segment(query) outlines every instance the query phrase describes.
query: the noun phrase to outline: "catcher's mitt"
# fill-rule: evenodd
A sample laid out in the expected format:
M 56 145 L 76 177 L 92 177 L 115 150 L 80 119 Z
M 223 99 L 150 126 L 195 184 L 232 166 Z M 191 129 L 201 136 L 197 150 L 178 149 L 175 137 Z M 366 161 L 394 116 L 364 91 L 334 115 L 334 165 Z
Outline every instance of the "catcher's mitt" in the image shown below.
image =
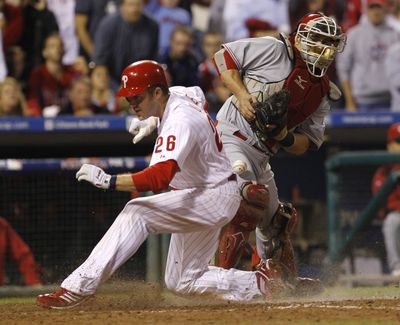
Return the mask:
M 273 95 L 263 102 L 257 102 L 252 106 L 255 108 L 255 112 L 256 118 L 251 124 L 252 129 L 261 140 L 266 140 L 270 138 L 273 138 L 279 134 L 282 129 L 286 126 L 287 122 L 287 117 L 289 98 L 290 98 L 289 91 L 284 88 Z

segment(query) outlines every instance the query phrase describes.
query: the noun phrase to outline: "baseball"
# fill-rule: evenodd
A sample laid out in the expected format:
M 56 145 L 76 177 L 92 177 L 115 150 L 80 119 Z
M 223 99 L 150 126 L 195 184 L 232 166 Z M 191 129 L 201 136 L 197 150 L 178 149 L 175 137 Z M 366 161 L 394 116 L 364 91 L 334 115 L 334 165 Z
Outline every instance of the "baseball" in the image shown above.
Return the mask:
M 247 165 L 244 161 L 238 160 L 234 162 L 232 166 L 233 173 L 239 175 L 243 173 L 247 170 Z

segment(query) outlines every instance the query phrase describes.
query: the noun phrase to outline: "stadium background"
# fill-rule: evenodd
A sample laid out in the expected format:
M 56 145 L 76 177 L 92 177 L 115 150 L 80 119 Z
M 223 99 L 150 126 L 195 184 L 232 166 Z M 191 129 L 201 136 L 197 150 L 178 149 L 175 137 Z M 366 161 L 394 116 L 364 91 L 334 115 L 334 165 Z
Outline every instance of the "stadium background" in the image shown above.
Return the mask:
M 134 146 L 126 129 L 131 117 L 116 117 L 98 116 L 93 118 L 4 118 L 0 120 L 1 143 L 0 164 L 0 209 L 31 248 L 42 269 L 44 283 L 56 283 L 83 260 L 101 237 L 130 196 L 125 193 L 99 191 L 87 184 L 77 183 L 73 175 L 85 161 L 99 165 L 111 173 L 139 170 L 147 165 L 155 134 Z M 319 151 L 311 151 L 297 158 L 281 152 L 271 161 L 282 200 L 294 201 L 299 211 L 300 221 L 295 238 L 296 251 L 302 275 L 319 275 L 328 250 L 327 189 L 325 165 L 327 160 L 340 152 L 374 150 L 383 150 L 385 146 L 385 136 L 387 125 L 400 119 L 400 114 L 395 113 L 355 114 L 349 119 L 347 113 L 335 112 L 329 116 L 325 143 Z M 337 216 L 340 220 L 343 239 L 359 214 L 371 198 L 369 182 L 375 166 L 355 167 L 344 169 L 341 173 L 346 181 L 337 191 L 341 192 L 340 211 Z M 379 217 L 363 233 L 368 240 L 360 240 L 356 244 L 360 256 L 369 256 L 381 262 L 380 273 L 386 272 Z M 139 279 L 146 279 L 146 255 L 156 265 L 162 261 L 162 257 L 149 256 L 145 244 L 139 253 L 121 270 L 120 274 Z M 11 260 L 7 265 L 8 285 L 20 285 L 24 282 Z M 165 247 L 160 241 L 150 245 L 157 251 L 153 254 L 158 256 Z M 162 278 L 162 267 L 158 266 L 156 275 L 147 275 L 153 280 Z M 369 270 L 364 269 L 361 273 L 368 274 Z
M 0 119 L 0 209 L 30 246 L 41 267 L 45 286 L 55 286 L 84 259 L 111 223 L 116 214 L 130 197 L 126 194 L 102 192 L 75 181 L 74 175 L 81 163 L 90 161 L 104 167 L 109 172 L 133 171 L 145 167 L 155 137 L 148 138 L 134 147 L 126 130 L 130 118 L 122 117 L 97 117 L 84 119 L 70 118 L 44 119 L 40 118 L 22 119 Z M 203 302 L 182 300 L 160 293 L 160 287 L 131 284 L 132 279 L 140 281 L 144 279 L 159 280 L 162 275 L 162 263 L 168 238 L 152 239 L 117 274 L 117 282 L 100 292 L 100 299 L 82 311 L 49 316 L 45 313 L 38 313 L 33 306 L 33 297 L 44 289 L 19 290 L 24 282 L 10 258 L 7 264 L 6 286 L 0 290 L 2 323 L 43 323 L 66 320 L 87 324 L 92 321 L 125 322 L 135 319 L 152 323 L 187 323 L 188 319 L 193 323 L 217 323 L 232 322 L 234 311 L 241 316 L 234 321 L 239 324 L 263 324 L 266 316 L 270 323 L 306 323 L 317 322 L 358 323 L 364 318 L 389 324 L 399 322 L 399 311 L 396 302 L 397 292 L 392 290 L 372 289 L 345 292 L 329 291 L 323 295 L 320 302 L 299 300 L 268 306 L 234 306 L 207 301 Z M 328 159 L 341 152 L 384 150 L 386 129 L 391 123 L 400 121 L 400 115 L 396 113 L 368 114 L 352 114 L 351 118 L 339 110 L 329 116 L 325 142 L 320 151 L 310 152 L 299 158 L 280 153 L 272 162 L 280 194 L 283 199 L 294 201 L 300 212 L 300 221 L 295 240 L 297 258 L 301 261 L 300 268 L 304 274 L 319 275 L 328 250 L 327 186 L 325 164 Z M 385 255 L 382 249 L 380 221 L 377 217 L 357 238 L 354 246 L 347 253 L 351 258 L 339 273 L 348 272 L 361 275 L 372 272 L 385 272 Z M 342 175 L 351 181 L 340 188 L 343 199 L 340 203 L 341 235 L 345 238 L 354 221 L 370 199 L 369 182 L 374 166 L 362 168 L 353 167 L 343 171 Z M 206 20 L 207 10 L 196 6 L 195 25 L 202 27 Z M 149 273 L 147 266 L 158 265 L 157 272 Z M 361 279 L 347 283 L 352 286 L 362 283 Z M 8 299 L 9 296 L 28 296 L 28 298 Z M 109 315 L 98 314 L 97 310 L 107 310 Z M 378 284 L 393 283 L 379 279 Z M 362 263 L 357 268 L 357 256 Z M 376 267 L 378 260 L 382 270 Z

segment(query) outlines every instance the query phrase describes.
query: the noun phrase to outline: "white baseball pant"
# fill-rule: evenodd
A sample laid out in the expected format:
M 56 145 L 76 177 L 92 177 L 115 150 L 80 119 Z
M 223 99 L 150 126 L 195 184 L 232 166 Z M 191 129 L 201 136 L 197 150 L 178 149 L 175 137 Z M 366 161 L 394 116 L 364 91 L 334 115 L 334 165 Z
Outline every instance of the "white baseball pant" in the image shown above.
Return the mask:
M 165 276 L 167 288 L 180 293 L 213 293 L 225 299 L 245 301 L 261 295 L 257 286 L 255 273 L 231 269 L 227 270 L 209 266 L 210 261 L 216 251 L 221 227 L 231 220 L 239 207 L 240 199 L 236 182 L 228 181 L 211 189 L 203 188 L 197 188 L 173 191 L 152 196 L 134 199 L 127 203 L 107 232 L 93 250 L 87 260 L 62 282 L 61 287 L 76 293 L 87 295 L 94 294 L 99 285 L 106 280 L 124 263 L 134 254 L 150 234 L 163 233 L 172 233 Z

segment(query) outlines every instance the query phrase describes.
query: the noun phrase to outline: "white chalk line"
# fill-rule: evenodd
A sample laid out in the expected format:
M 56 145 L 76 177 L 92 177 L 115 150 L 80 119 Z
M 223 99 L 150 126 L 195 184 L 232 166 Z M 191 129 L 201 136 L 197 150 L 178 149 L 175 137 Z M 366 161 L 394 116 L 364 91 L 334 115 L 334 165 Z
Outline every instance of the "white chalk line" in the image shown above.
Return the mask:
M 352 310 L 350 309 L 358 310 L 362 309 L 375 310 L 387 310 L 400 311 L 400 306 L 370 306 L 344 305 L 322 304 L 323 305 L 317 304 L 291 304 L 293 305 L 283 306 L 267 306 L 268 309 L 291 309 L 310 308 L 331 309 L 347 309 Z

